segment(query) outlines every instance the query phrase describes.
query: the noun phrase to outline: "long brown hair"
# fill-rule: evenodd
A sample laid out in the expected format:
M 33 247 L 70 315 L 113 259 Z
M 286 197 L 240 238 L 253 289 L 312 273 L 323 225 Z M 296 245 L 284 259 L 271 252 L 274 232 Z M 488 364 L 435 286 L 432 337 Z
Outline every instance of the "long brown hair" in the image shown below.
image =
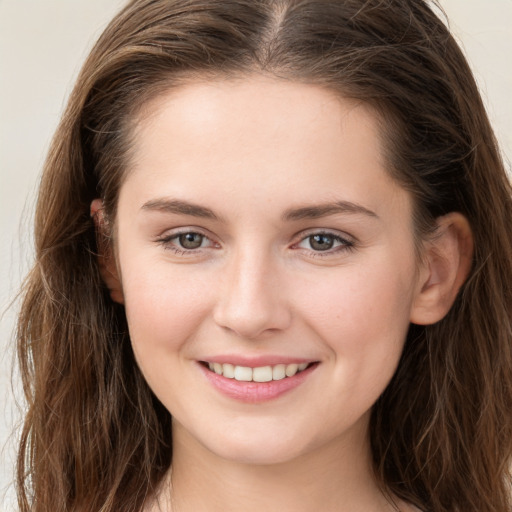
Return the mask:
M 512 453 L 512 193 L 485 110 L 467 62 L 445 25 L 424 0 L 132 0 L 108 26 L 85 63 L 56 134 L 46 162 L 38 200 L 35 229 L 36 263 L 26 282 L 24 300 L 18 326 L 18 350 L 28 407 L 18 458 L 18 486 L 20 511 L 139 511 L 171 465 L 170 415 L 153 395 L 134 362 L 123 308 L 112 301 L 101 280 L 97 263 L 97 237 L 88 211 L 93 198 L 103 198 L 107 217 L 115 221 L 116 200 L 129 156 L 137 113 L 150 98 L 182 81 L 263 73 L 282 79 L 317 84 L 372 105 L 379 116 L 389 172 L 414 195 L 416 231 L 423 235 L 439 216 L 455 210 L 466 215 L 476 241 L 472 271 L 449 314 L 434 326 L 411 326 L 397 373 L 373 409 L 370 434 L 376 475 L 386 491 L 426 510 L 436 512 L 511 512 L 509 469 Z

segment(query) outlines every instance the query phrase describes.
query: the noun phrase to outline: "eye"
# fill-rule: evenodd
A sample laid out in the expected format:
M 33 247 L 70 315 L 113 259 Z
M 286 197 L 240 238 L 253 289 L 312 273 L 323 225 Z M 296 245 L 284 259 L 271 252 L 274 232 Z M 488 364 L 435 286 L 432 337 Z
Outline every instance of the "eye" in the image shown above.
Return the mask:
M 195 249 L 200 248 L 203 244 L 205 238 L 202 234 L 191 232 L 187 233 L 181 234 L 176 237 L 179 244 L 182 248 L 192 250 L 190 249 Z
M 195 231 L 183 231 L 178 233 L 173 233 L 163 236 L 156 241 L 160 244 L 163 245 L 165 249 L 169 249 L 179 254 L 183 254 L 205 248 L 214 247 L 216 244 L 205 235 Z
M 320 251 L 325 251 L 330 249 L 334 246 L 335 240 L 332 235 L 320 234 L 315 234 L 317 235 L 312 235 L 307 238 L 308 243 L 313 250 Z
M 296 246 L 296 247 L 309 250 L 316 252 L 336 252 L 353 248 L 354 244 L 353 242 L 336 234 L 319 232 L 311 234 L 301 240 Z

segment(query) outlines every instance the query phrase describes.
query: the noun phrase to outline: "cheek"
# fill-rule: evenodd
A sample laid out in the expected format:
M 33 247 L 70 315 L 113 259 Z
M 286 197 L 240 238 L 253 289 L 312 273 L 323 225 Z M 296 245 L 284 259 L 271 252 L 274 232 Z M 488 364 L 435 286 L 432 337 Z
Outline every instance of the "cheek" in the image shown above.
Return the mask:
M 395 372 L 401 356 L 409 324 L 409 314 L 412 295 L 411 287 L 398 277 L 399 271 L 391 278 L 385 276 L 381 269 L 354 269 L 342 279 L 318 286 L 308 296 L 308 310 L 304 303 L 302 309 L 309 312 L 307 317 L 308 327 L 316 332 L 328 349 L 332 363 L 332 388 L 340 391 L 331 395 L 327 414 L 319 410 L 326 422 L 336 425 L 343 417 L 348 424 L 370 409 L 385 389 Z
M 189 356 L 194 346 L 194 339 L 198 332 L 197 328 L 203 321 L 209 310 L 207 297 L 205 293 L 206 283 L 191 271 L 178 272 L 165 262 L 136 262 L 132 260 L 123 267 L 123 290 L 125 297 L 125 307 L 131 342 L 136 361 L 149 386 L 170 412 L 180 417 L 187 406 L 184 402 L 189 395 L 181 391 L 181 376 L 186 374 Z M 194 389 L 197 383 L 189 380 L 188 387 L 191 393 L 200 392 Z
M 203 276 L 199 276 L 192 268 L 188 271 L 173 271 L 172 265 L 155 262 L 134 262 L 123 266 L 123 289 L 126 314 L 131 337 L 135 352 L 146 357 L 159 357 L 152 349 L 156 347 L 171 351 L 179 350 L 184 343 L 193 335 L 195 328 L 209 312 L 208 290 L 210 286 Z
M 311 329 L 318 333 L 327 345 L 333 356 L 345 366 L 345 371 L 349 371 L 355 375 L 355 381 L 361 380 L 357 376 L 367 375 L 370 380 L 373 375 L 380 374 L 379 368 L 387 366 L 393 371 L 401 354 L 409 324 L 414 285 L 414 265 L 408 261 L 399 266 L 391 260 L 382 259 L 379 264 L 355 266 L 339 269 L 330 273 L 327 279 L 297 284 L 301 289 L 296 291 L 296 296 L 301 298 L 298 308 L 306 313 L 305 319 Z

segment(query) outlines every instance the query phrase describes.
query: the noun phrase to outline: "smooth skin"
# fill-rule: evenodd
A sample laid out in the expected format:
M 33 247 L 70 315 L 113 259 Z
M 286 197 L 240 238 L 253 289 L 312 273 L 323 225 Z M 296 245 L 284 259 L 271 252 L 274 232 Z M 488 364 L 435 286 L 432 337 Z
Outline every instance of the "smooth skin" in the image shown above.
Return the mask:
M 191 83 L 169 91 L 147 105 L 136 123 L 134 156 L 121 188 L 115 226 L 115 256 L 100 257 L 102 272 L 113 299 L 125 306 L 135 357 L 149 385 L 173 416 L 172 494 L 168 477 L 162 486 L 158 503 L 163 511 L 287 511 L 364 512 L 414 509 L 403 503 L 389 504 L 372 477 L 368 431 L 370 410 L 396 370 L 410 322 L 431 323 L 444 317 L 469 270 L 472 246 L 468 222 L 456 212 L 439 220 L 439 237 L 422 243 L 422 259 L 417 256 L 411 196 L 387 173 L 375 116 L 369 108 L 315 86 L 253 76 L 238 80 Z M 200 363 L 216 357 L 254 357 L 263 355 L 298 358 L 319 363 L 302 384 L 276 399 L 254 404 L 227 397 L 210 384 Z M 100 198 L 90 206 L 100 228 L 102 212 Z

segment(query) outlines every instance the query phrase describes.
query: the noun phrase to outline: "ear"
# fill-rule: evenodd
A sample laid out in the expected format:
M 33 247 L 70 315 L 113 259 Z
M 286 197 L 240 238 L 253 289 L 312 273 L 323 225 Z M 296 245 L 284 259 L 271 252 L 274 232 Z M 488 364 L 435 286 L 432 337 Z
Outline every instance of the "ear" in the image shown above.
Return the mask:
M 111 246 L 108 240 L 108 226 L 104 214 L 103 204 L 101 199 L 94 199 L 91 204 L 90 209 L 90 213 L 95 225 L 98 253 L 97 257 L 101 276 L 105 284 L 109 290 L 111 299 L 115 302 L 120 304 L 124 304 L 124 297 L 114 254 Z
M 427 325 L 435 323 L 440 320 L 447 314 L 454 302 L 460 288 L 465 281 L 471 268 L 473 252 L 473 238 L 470 226 L 466 218 L 462 214 L 454 212 L 437 219 L 437 230 L 432 239 L 425 243 L 424 261 L 421 269 L 417 293 L 411 311 L 410 322 L 421 325 Z

